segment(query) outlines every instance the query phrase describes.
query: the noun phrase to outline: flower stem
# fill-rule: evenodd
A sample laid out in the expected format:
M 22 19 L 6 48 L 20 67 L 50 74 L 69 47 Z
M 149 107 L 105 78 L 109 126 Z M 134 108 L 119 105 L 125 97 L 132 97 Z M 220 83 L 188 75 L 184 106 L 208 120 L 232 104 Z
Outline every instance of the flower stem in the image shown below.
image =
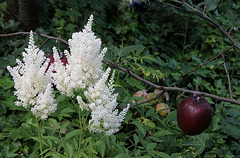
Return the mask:
M 78 155 L 80 154 L 81 145 L 82 139 L 83 128 L 82 125 L 81 112 L 80 108 L 78 106 L 77 110 L 78 108 L 79 119 L 80 127 L 80 131 L 79 142 Z
M 81 111 L 80 107 L 76 105 L 73 99 L 71 98 L 72 101 L 74 106 L 75 106 L 78 112 L 79 119 L 80 131 L 79 139 L 78 154 L 78 158 L 80 154 L 80 153 L 82 138 L 83 129 L 81 115 Z
M 40 152 L 41 158 L 43 158 L 43 154 L 42 153 L 43 149 L 42 146 L 43 148 L 42 138 L 42 134 L 41 130 L 42 120 L 39 122 L 38 120 L 38 133 L 40 141 Z

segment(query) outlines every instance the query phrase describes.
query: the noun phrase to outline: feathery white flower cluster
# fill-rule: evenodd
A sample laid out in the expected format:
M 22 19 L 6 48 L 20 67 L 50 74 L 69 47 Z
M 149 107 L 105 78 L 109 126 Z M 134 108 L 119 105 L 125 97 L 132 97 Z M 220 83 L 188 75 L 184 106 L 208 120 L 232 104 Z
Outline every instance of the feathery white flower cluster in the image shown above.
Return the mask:
M 17 66 L 13 67 L 8 66 L 7 68 L 10 73 L 13 77 L 15 83 L 15 87 L 16 91 L 14 93 L 17 97 L 18 101 L 16 103 L 17 106 L 22 106 L 26 108 L 34 106 L 32 109 L 33 114 L 42 118 L 40 119 L 46 119 L 48 115 L 56 110 L 56 105 L 52 95 L 49 94 L 53 91 L 52 90 L 51 84 L 52 80 L 49 72 L 53 71 L 50 69 L 47 73 L 45 72 L 48 65 L 49 61 L 44 55 L 44 52 L 35 46 L 33 35 L 32 30 L 30 33 L 29 43 L 28 48 L 25 49 L 25 52 L 22 53 L 23 57 L 23 62 L 18 59 L 16 59 Z
M 69 39 L 70 53 L 66 50 L 64 52 L 68 60 L 68 64 L 64 67 L 59 59 L 59 57 L 56 48 L 53 48 L 54 55 L 55 61 L 54 67 L 57 72 L 58 73 L 54 74 L 53 73 L 54 83 L 59 91 L 68 96 L 73 96 L 73 89 L 82 89 L 91 86 L 99 80 L 103 73 L 102 68 L 102 61 L 105 54 L 108 48 L 104 48 L 100 53 L 101 45 L 101 39 L 98 39 L 91 30 L 93 17 L 92 14 L 89 19 L 87 24 L 83 30 L 79 32 L 73 33 L 72 38 L 73 39 Z
M 129 105 L 119 113 L 116 107 L 118 103 L 117 102 L 117 95 L 119 94 L 113 94 L 114 90 L 113 86 L 114 74 L 114 72 L 107 86 L 106 84 L 105 84 L 108 78 L 111 69 L 109 67 L 98 82 L 96 82 L 94 86 L 88 88 L 88 90 L 84 92 L 84 93 L 86 97 L 89 102 L 88 104 L 85 103 L 80 96 L 77 96 L 77 100 L 81 108 L 85 109 L 89 109 L 92 111 L 91 116 L 91 120 L 89 120 L 89 124 L 91 124 L 91 130 L 94 132 L 100 132 L 104 131 L 107 135 L 110 135 L 117 132 L 118 131 L 122 121 L 123 121 L 127 112 L 129 108 Z
M 47 73 L 46 71 L 49 61 L 49 59 L 44 58 L 44 52 L 35 46 L 32 31 L 30 34 L 30 38 L 29 45 L 25 52 L 23 52 L 23 62 L 17 59 L 17 66 L 12 68 L 8 67 L 9 72 L 13 76 L 15 84 L 15 94 L 19 100 L 16 105 L 21 105 L 26 108 L 31 107 L 31 111 L 36 117 L 40 117 L 41 119 L 45 119 L 56 110 L 57 105 L 53 95 L 52 82 L 61 93 L 68 96 L 73 97 L 73 90 L 78 89 L 87 89 L 84 93 L 87 99 L 87 103 L 84 102 L 81 96 L 77 96 L 77 100 L 81 109 L 91 110 L 91 120 L 89 120 L 90 125 L 93 132 L 104 132 L 108 135 L 110 135 L 117 132 L 129 108 L 129 106 L 120 112 L 116 109 L 117 103 L 117 94 L 114 94 L 114 88 L 113 84 L 114 78 L 114 72 L 108 84 L 106 84 L 111 69 L 109 67 L 104 73 L 102 66 L 102 60 L 108 48 L 104 48 L 101 52 L 101 39 L 98 39 L 91 30 L 93 18 L 91 14 L 87 24 L 82 31 L 73 34 L 71 39 L 69 40 L 70 52 L 66 50 L 64 52 L 68 61 L 65 67 L 60 59 L 56 47 L 53 48 L 55 63 L 49 67 Z M 57 72 L 53 74 L 53 68 Z

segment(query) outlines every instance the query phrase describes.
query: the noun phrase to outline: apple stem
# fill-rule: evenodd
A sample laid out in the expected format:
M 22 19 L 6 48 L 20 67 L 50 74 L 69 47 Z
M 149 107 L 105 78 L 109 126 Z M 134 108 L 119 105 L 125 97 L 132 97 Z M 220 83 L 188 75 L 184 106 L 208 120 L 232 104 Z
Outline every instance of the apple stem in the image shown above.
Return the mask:
M 200 99 L 201 98 L 197 95 L 195 94 L 193 95 L 196 102 L 197 103 L 199 103 Z
M 201 97 L 197 96 L 197 103 L 199 103 L 200 98 Z

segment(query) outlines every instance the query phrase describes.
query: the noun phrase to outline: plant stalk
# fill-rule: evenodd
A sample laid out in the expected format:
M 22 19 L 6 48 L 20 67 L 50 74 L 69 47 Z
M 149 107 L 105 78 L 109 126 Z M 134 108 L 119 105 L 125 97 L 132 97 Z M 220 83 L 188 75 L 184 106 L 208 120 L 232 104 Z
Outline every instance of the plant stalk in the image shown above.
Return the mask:
M 42 139 L 42 134 L 41 130 L 42 124 L 42 119 L 39 124 L 39 120 L 38 123 L 38 133 L 40 141 L 40 152 L 41 158 L 43 158 L 42 151 L 43 151 L 43 147 L 42 144 L 43 146 Z

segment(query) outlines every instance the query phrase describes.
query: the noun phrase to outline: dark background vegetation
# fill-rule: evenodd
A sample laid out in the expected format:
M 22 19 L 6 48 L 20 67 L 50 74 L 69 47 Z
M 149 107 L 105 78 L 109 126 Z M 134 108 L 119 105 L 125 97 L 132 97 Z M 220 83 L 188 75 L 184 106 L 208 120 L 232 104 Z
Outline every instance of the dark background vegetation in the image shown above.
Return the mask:
M 31 2 L 20 0 L 18 1 L 0 1 L 0 34 L 31 30 L 35 32 L 57 37 L 68 40 L 74 32 L 80 31 L 86 23 L 90 15 L 94 15 L 93 31 L 102 41 L 102 46 L 108 48 L 105 59 L 132 71 L 138 75 L 158 85 L 165 86 L 178 87 L 210 93 L 218 96 L 230 98 L 227 76 L 223 64 L 223 57 L 219 57 L 193 72 L 189 72 L 234 44 L 215 26 L 205 19 L 187 10 L 189 8 L 170 1 L 161 2 L 152 0 L 148 1 L 142 9 L 131 7 L 129 1 L 83 0 L 50 0 L 46 1 L 40 0 Z M 93 147 L 96 157 L 193 157 L 220 157 L 229 158 L 240 157 L 240 109 L 239 105 L 207 98 L 211 105 L 214 112 L 212 124 L 204 133 L 196 136 L 185 136 L 177 126 L 176 117 L 176 110 L 179 103 L 187 94 L 169 90 L 169 101 L 161 100 L 169 105 L 171 112 L 167 117 L 161 117 L 155 111 L 155 105 L 150 103 L 142 104 L 131 109 L 127 115 L 120 131 L 115 135 L 103 140 L 104 152 L 97 147 Z M 28 44 L 28 35 L 18 35 L 14 36 L 0 37 L 0 157 L 34 157 L 38 156 L 39 143 L 33 139 L 36 131 L 30 111 L 14 105 L 16 98 L 13 94 L 14 86 L 12 79 L 6 69 L 7 65 L 15 66 L 15 58 L 22 58 L 21 53 Z M 240 2 L 231 0 L 215 1 L 210 5 L 208 0 L 202 1 L 192 1 L 202 12 L 205 5 L 206 14 L 227 32 L 231 30 L 230 34 L 239 44 L 240 34 L 239 28 L 240 24 Z M 120 106 L 124 106 L 132 100 L 132 96 L 136 91 L 145 89 L 152 93 L 153 88 L 143 82 L 136 80 L 126 73 L 116 70 L 116 76 L 115 80 L 116 90 L 119 94 L 118 101 Z M 231 86 L 234 98 L 239 101 L 240 91 L 240 50 L 233 48 L 224 54 L 225 62 L 231 81 Z M 48 55 L 52 54 L 52 47 L 56 46 L 61 51 L 69 48 L 59 40 L 50 40 L 41 49 Z M 70 110 L 60 117 L 62 111 L 58 110 L 52 117 L 58 121 L 64 121 L 74 122 L 74 112 Z M 37 46 L 42 45 L 47 38 L 39 36 L 34 36 Z M 52 150 L 45 152 L 57 152 L 68 155 L 61 150 L 57 150 L 52 139 Z M 60 107 L 64 108 L 66 100 L 58 98 Z M 214 7 L 212 10 L 206 7 Z M 45 132 L 47 136 L 47 127 Z

